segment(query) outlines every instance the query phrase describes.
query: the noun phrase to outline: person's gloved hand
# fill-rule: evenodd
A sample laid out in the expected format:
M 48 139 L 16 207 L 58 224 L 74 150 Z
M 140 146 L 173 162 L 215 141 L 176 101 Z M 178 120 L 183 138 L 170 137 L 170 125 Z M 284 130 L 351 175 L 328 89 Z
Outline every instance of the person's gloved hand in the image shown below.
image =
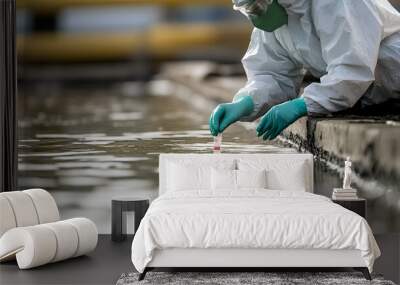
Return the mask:
M 209 125 L 210 131 L 213 136 L 217 136 L 218 134 L 223 132 L 228 126 L 235 122 L 239 120 L 244 116 L 250 115 L 254 109 L 254 104 L 252 98 L 246 95 L 239 98 L 234 102 L 221 104 L 216 107 L 212 113 L 209 119 Z
M 303 98 L 299 98 L 277 105 L 271 108 L 264 116 L 261 120 L 256 130 L 257 132 L 257 136 L 263 136 L 263 140 L 271 140 L 277 137 L 282 131 L 301 117 L 307 115 L 307 110 L 305 102 Z

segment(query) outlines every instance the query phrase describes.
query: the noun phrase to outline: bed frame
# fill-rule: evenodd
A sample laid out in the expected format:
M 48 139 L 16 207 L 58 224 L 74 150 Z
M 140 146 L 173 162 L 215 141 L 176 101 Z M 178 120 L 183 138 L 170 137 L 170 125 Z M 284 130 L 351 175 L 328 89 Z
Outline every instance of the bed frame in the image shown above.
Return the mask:
M 359 250 L 302 249 L 240 249 L 236 248 L 228 249 L 213 249 L 171 248 L 169 249 L 156 250 L 152 260 L 145 269 L 139 276 L 139 280 L 143 280 L 147 272 L 154 269 L 167 268 L 185 269 L 198 268 L 209 271 L 223 268 L 236 271 L 249 271 L 265 269 L 278 268 L 292 269 L 299 268 L 351 268 L 362 272 L 367 281 L 372 279 Z M 159 194 L 166 192 L 166 182 L 168 178 L 166 172 L 168 161 L 187 159 L 206 159 L 211 163 L 216 160 L 221 159 L 243 160 L 262 159 L 271 161 L 278 160 L 285 160 L 289 161 L 298 160 L 304 160 L 308 175 L 306 192 L 313 192 L 313 156 L 309 154 L 194 154 L 161 154 L 159 160 Z

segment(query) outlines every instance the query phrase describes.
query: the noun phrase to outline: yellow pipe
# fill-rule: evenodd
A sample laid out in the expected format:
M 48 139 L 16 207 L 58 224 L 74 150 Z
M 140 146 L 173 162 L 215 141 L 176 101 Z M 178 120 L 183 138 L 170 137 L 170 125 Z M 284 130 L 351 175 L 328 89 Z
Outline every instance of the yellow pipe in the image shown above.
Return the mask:
M 240 48 L 244 49 L 248 44 L 250 32 L 250 27 L 240 24 L 232 25 L 221 25 L 199 24 L 190 26 L 175 24 L 177 25 L 167 25 L 157 26 L 148 33 L 148 51 L 153 55 L 157 57 L 173 57 L 180 53 L 202 49 L 206 48 L 210 49 L 223 46 Z
M 136 50 L 140 49 L 142 38 L 140 34 L 126 33 L 114 33 L 106 34 L 100 33 L 64 34 L 44 33 L 25 36 L 18 36 L 17 41 L 17 47 L 19 58 L 28 61 L 61 61 L 108 60 L 120 58 L 124 58 L 131 54 Z
M 231 0 L 150 0 L 152 1 L 146 0 L 17 0 L 16 3 L 18 8 L 33 10 L 40 14 L 47 14 L 56 12 L 59 10 L 71 7 L 100 6 L 132 5 L 161 6 L 171 7 L 186 6 L 200 5 L 225 6 L 232 6 Z
M 217 28 L 209 25 L 198 25 L 190 27 L 186 27 L 182 25 L 167 25 L 153 28 L 148 34 L 149 52 L 155 56 L 164 57 L 172 56 L 180 52 L 188 51 L 192 48 L 204 47 L 205 45 L 210 46 L 217 44 L 219 40 L 218 35 Z
M 18 54 L 21 59 L 29 61 L 84 61 L 109 60 L 126 59 L 136 55 L 146 55 L 158 58 L 169 58 L 191 50 L 209 49 L 215 46 L 228 46 L 243 49 L 247 46 L 250 33 L 249 27 L 241 24 L 220 25 L 204 24 L 195 24 L 189 25 L 175 24 L 169 25 L 162 25 L 154 27 L 145 32 L 94 33 L 80 33 L 62 34 L 46 33 L 18 36 L 17 43 Z

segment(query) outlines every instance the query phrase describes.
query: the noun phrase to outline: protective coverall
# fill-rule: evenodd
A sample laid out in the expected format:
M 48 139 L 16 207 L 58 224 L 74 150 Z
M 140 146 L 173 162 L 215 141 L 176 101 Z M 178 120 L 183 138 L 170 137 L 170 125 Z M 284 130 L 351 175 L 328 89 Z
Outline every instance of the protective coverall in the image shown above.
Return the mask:
M 344 110 L 353 107 L 361 98 L 361 107 L 381 103 L 391 98 L 400 98 L 400 13 L 386 0 L 278 0 L 279 4 L 284 7 L 288 15 L 288 23 L 272 32 L 267 32 L 254 27 L 248 50 L 242 61 L 248 80 L 247 84 L 235 94 L 234 101 L 243 96 L 251 96 L 254 105 L 252 112 L 241 117 L 240 121 L 252 121 L 266 113 L 273 106 L 298 97 L 301 84 L 306 70 L 321 80 L 307 86 L 302 94 L 308 114 L 322 115 Z

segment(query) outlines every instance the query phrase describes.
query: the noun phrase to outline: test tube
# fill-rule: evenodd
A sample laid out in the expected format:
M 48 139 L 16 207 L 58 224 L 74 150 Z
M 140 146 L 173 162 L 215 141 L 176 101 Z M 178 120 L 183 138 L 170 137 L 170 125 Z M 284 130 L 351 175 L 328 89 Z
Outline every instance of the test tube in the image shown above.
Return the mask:
M 214 139 L 213 152 L 216 153 L 220 153 L 221 151 L 222 138 L 222 134 L 221 133 L 219 134 L 218 135 L 213 137 Z

